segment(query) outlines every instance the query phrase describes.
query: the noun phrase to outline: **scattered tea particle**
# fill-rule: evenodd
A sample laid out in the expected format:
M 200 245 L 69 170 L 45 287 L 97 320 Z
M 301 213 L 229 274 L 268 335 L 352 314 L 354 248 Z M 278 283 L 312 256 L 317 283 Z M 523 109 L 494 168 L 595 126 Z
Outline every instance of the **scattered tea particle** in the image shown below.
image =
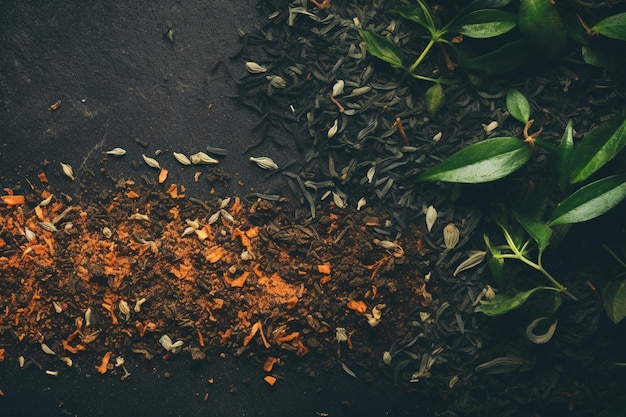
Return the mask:
M 264 377 L 264 381 L 270 386 L 274 386 L 276 384 L 277 380 L 276 378 L 270 375 Z

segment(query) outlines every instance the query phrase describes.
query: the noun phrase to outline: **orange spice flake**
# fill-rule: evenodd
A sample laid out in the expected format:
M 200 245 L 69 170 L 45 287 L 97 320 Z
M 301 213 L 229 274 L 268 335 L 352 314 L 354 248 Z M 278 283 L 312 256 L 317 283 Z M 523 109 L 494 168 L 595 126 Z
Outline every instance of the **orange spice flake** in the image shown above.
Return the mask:
M 362 301 L 351 300 L 347 302 L 347 307 L 351 309 L 360 314 L 364 314 L 367 310 L 367 308 L 366 304 Z
M 325 264 L 318 265 L 317 268 L 319 273 L 327 275 L 331 273 L 331 267 L 330 263 L 323 263 Z
M 135 199 L 139 198 L 139 194 L 131 190 L 125 193 L 127 197 L 131 199 Z
M 96 370 L 101 374 L 105 374 L 107 371 L 107 369 L 112 353 L 111 351 L 108 351 L 104 356 L 100 365 L 99 366 L 95 366 Z
M 270 375 L 264 377 L 264 381 L 270 386 L 274 386 L 276 384 L 277 380 L 276 378 Z
M 48 183 L 48 180 L 45 173 L 43 172 L 42 172 L 38 174 L 38 179 L 39 179 L 41 183 Z
M 25 204 L 25 200 L 24 196 L 18 195 L 9 195 L 5 196 L 0 197 L 4 203 L 10 206 L 22 205 Z
M 263 370 L 266 372 L 271 372 L 273 368 L 273 367 L 279 360 L 276 358 L 271 356 L 267 358 L 263 365 Z
M 250 272 L 249 271 L 245 271 L 241 276 L 235 279 L 230 281 L 230 287 L 243 287 L 250 274 Z
M 164 168 L 161 168 L 158 179 L 158 182 L 161 184 L 165 182 L 167 178 L 168 174 L 168 170 Z

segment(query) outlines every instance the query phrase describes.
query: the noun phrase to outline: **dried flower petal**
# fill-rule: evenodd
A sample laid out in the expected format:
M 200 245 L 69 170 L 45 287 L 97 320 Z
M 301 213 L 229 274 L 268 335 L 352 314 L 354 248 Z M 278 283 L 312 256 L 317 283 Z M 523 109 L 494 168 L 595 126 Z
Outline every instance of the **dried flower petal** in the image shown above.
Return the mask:
M 120 311 L 124 316 L 125 317 L 125 321 L 128 321 L 130 319 L 131 311 L 130 313 L 130 308 L 128 304 L 125 300 L 120 300 L 118 307 Z
M 459 238 L 460 233 L 458 229 L 452 222 L 445 227 L 443 231 L 444 239 L 444 243 L 447 249 L 453 249 L 458 244 Z
M 348 337 L 346 329 L 342 327 L 337 327 L 336 330 L 336 340 L 339 342 L 343 342 L 348 340 Z
M 274 170 L 278 169 L 278 166 L 271 158 L 267 157 L 251 157 L 248 159 L 252 162 L 255 162 L 258 166 L 264 169 L 270 170 Z

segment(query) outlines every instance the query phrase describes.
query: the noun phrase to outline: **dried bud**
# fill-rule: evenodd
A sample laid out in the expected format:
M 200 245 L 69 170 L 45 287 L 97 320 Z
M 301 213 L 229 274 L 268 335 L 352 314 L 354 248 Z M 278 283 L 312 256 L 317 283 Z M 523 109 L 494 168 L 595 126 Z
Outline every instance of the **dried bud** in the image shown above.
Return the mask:
M 487 300 L 493 300 L 496 296 L 495 292 L 491 286 L 489 285 L 487 285 L 485 291 L 484 298 Z
M 251 157 L 248 159 L 252 162 L 255 162 L 258 166 L 264 169 L 270 170 L 274 170 L 278 169 L 278 166 L 271 158 L 267 157 Z
M 444 237 L 444 242 L 447 249 L 453 249 L 457 244 L 459 240 L 459 235 L 460 233 L 458 228 L 452 223 L 451 223 L 444 227 L 443 233 Z
M 434 206 L 430 205 L 426 210 L 425 216 L 426 224 L 428 232 L 430 232 L 435 223 L 437 219 L 438 214 L 437 211 L 434 207 Z

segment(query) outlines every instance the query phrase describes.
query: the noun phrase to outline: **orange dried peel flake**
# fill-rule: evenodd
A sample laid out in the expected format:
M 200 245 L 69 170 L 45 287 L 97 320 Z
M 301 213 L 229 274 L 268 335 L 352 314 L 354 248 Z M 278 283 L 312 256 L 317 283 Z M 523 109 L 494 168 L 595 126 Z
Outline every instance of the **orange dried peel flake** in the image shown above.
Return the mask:
M 360 314 L 364 314 L 367 310 L 367 308 L 366 304 L 362 301 L 351 300 L 347 302 L 347 307 L 351 309 Z

